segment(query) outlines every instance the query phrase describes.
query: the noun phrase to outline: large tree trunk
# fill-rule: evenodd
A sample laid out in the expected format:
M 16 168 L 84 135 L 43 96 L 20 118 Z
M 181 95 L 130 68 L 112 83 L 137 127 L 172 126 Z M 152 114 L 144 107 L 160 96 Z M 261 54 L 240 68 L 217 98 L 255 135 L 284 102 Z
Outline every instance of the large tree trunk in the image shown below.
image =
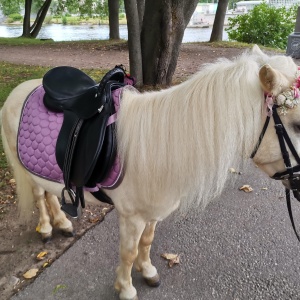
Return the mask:
M 143 22 L 141 37 L 143 68 L 143 74 L 144 84 L 154 85 L 157 84 L 171 84 L 173 75 L 175 71 L 180 48 L 185 29 L 195 9 L 198 2 L 197 0 L 184 1 L 180 0 L 146 0 L 145 5 L 145 12 Z
M 138 10 L 139 19 L 140 31 L 142 28 L 142 24 L 144 16 L 145 6 L 145 0 L 137 0 L 137 4 Z
M 222 41 L 223 37 L 223 32 L 225 17 L 229 0 L 219 0 L 216 13 L 214 22 L 210 39 L 210 42 L 221 41 Z
M 119 30 L 119 0 L 108 0 L 109 18 L 109 38 L 112 39 L 120 39 Z
M 23 32 L 22 37 L 35 38 L 36 38 L 41 28 L 49 8 L 52 1 L 53 0 L 45 0 L 45 1 L 42 6 L 39 10 L 37 14 L 36 18 L 33 24 L 30 27 L 30 16 L 31 10 L 32 0 L 26 0 L 25 3 L 25 12 L 23 24 Z
M 23 30 L 22 37 L 26 37 L 30 38 L 31 37 L 30 32 L 30 18 L 31 12 L 32 0 L 26 0 L 25 3 L 25 10 L 23 22 Z
M 140 34 L 139 18 L 137 4 L 136 0 L 124 0 L 126 14 L 127 18 L 128 36 L 129 59 L 130 63 L 130 71 L 131 75 L 135 77 L 137 81 L 136 85 L 138 86 L 143 84 L 142 60 Z

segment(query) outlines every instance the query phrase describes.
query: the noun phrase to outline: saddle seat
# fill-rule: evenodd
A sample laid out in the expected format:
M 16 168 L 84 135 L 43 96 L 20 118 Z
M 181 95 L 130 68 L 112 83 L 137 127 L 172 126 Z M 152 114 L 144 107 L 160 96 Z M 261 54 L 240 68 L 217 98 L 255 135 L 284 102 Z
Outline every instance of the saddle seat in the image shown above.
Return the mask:
M 43 86 L 46 93 L 44 99 L 44 103 L 47 108 L 52 111 L 61 112 L 67 110 L 73 111 L 78 116 L 81 118 L 86 119 L 90 118 L 97 110 L 100 106 L 101 100 L 99 96 L 103 91 L 105 85 L 110 79 L 110 81 L 114 80 L 118 82 L 124 82 L 124 72 L 121 68 L 117 67 L 106 74 L 103 78 L 100 84 L 98 84 L 86 74 L 79 69 L 67 66 L 61 66 L 52 69 L 46 73 L 43 79 Z
M 115 109 L 111 94 L 113 90 L 117 89 L 125 85 L 124 80 L 126 74 L 124 70 L 121 66 L 117 66 L 106 74 L 98 84 L 86 74 L 78 69 L 66 66 L 53 68 L 43 76 L 43 86 L 45 91 L 44 104 L 51 111 L 63 113 L 63 123 L 57 139 L 56 150 L 56 156 L 57 162 L 63 173 L 65 187 L 62 191 L 62 195 L 61 200 L 62 204 L 61 209 L 73 217 L 78 217 L 80 205 L 84 208 L 85 207 L 83 187 L 95 187 L 97 183 L 105 179 L 113 164 L 117 154 L 115 132 L 115 123 L 107 125 L 109 117 L 115 113 Z M 103 193 L 100 193 L 101 201 L 112 204 L 112 200 Z M 67 191 L 72 203 L 67 203 L 65 199 L 65 191 Z

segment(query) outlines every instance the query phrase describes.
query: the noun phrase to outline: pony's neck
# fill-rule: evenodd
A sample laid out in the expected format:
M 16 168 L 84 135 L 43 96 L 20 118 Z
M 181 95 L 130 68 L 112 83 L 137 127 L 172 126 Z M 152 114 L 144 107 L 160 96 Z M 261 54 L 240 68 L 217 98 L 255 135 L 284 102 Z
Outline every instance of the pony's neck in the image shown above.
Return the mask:
M 164 194 L 167 189 L 176 195 L 186 195 L 189 199 L 201 195 L 198 201 L 202 203 L 220 193 L 226 181 L 229 167 L 236 167 L 240 160 L 240 156 L 249 156 L 256 141 L 261 124 L 261 104 L 263 94 L 257 76 L 257 66 L 246 61 L 239 63 L 225 61 L 217 66 L 213 65 L 207 67 L 187 81 L 179 85 L 163 91 L 140 94 L 130 92 L 125 94 L 118 124 L 118 137 L 121 156 L 126 166 L 126 172 L 130 172 L 137 184 L 144 185 L 140 180 L 148 182 L 143 190 L 155 198 L 158 192 Z M 139 175 L 134 177 L 133 172 Z M 146 193 L 143 197 L 148 197 Z

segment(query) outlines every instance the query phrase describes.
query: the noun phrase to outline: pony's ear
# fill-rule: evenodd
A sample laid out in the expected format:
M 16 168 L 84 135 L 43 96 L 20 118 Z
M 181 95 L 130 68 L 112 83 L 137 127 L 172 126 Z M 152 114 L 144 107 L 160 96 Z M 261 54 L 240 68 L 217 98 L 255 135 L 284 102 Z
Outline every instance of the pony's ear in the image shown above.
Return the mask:
M 267 56 L 259 47 L 259 46 L 255 44 L 252 48 L 252 53 L 258 55 L 263 56 Z
M 259 72 L 259 78 L 262 86 L 265 92 L 270 93 L 276 96 L 284 90 L 288 88 L 290 84 L 289 80 L 282 74 L 278 71 L 274 69 L 269 65 L 266 65 L 262 66 Z

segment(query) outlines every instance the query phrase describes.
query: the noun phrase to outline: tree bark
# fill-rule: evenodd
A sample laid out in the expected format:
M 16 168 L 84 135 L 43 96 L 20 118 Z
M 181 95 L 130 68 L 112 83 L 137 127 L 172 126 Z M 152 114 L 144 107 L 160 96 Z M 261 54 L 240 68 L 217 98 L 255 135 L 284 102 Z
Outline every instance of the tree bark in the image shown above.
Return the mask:
M 51 4 L 52 0 L 45 0 L 45 1 L 41 7 L 38 12 L 35 20 L 33 24 L 31 26 L 30 23 L 30 18 L 31 10 L 32 0 L 26 0 L 25 3 L 25 11 L 23 25 L 23 30 L 22 37 L 35 38 L 36 38 L 41 28 L 49 8 Z
M 26 0 L 25 3 L 25 10 L 23 22 L 23 30 L 22 37 L 26 37 L 30 38 L 31 37 L 30 32 L 30 18 L 31 12 L 32 0 Z
M 119 0 L 108 0 L 109 18 L 109 38 L 112 39 L 120 39 L 119 28 Z
M 145 6 L 145 0 L 137 0 L 138 13 L 139 19 L 140 30 L 142 29 L 142 25 L 144 16 Z
M 135 77 L 137 81 L 136 85 L 139 86 L 143 84 L 142 58 L 141 50 L 140 31 L 138 11 L 137 4 L 137 0 L 124 0 L 126 14 L 127 18 L 128 36 L 129 59 L 130 63 L 130 71 L 131 75 Z
M 216 13 L 214 22 L 211 35 L 210 40 L 209 42 L 222 41 L 223 37 L 223 32 L 225 17 L 229 0 L 219 0 Z
M 154 85 L 157 84 L 171 84 L 173 75 L 175 71 L 180 48 L 185 29 L 195 9 L 198 2 L 197 0 L 184 1 L 178 0 L 146 0 L 145 5 L 145 11 L 141 36 L 143 67 L 143 74 L 144 84 Z

